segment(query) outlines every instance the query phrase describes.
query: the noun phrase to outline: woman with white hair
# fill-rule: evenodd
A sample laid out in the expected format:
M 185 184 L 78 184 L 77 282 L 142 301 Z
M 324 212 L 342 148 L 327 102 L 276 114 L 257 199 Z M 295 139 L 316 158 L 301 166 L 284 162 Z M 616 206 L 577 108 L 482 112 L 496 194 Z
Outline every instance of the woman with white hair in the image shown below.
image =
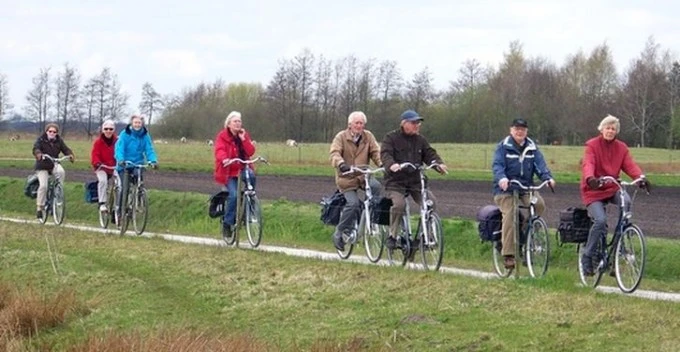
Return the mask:
M 116 161 L 114 153 L 115 146 L 118 138 L 115 132 L 115 123 L 111 120 L 107 120 L 102 124 L 100 136 L 94 141 L 91 152 L 91 164 L 94 170 L 98 180 L 98 193 L 99 209 L 102 213 L 108 211 L 106 204 L 108 195 L 106 191 L 107 189 L 108 180 L 117 175 L 112 168 L 116 166 Z M 106 166 L 111 168 L 104 168 L 101 166 Z
M 597 241 L 607 230 L 607 221 L 605 209 L 605 204 L 612 203 L 619 206 L 617 202 L 619 189 L 617 185 L 610 183 L 605 184 L 601 181 L 601 177 L 608 176 L 618 179 L 622 171 L 633 179 L 644 177 L 641 169 L 635 162 L 631 156 L 627 144 L 615 138 L 621 129 L 619 119 L 611 115 L 607 115 L 600 123 L 598 128 L 600 135 L 591 139 L 586 142 L 583 160 L 580 190 L 582 201 L 587 208 L 594 222 L 592 229 L 589 234 L 582 260 L 583 273 L 590 276 L 594 275 L 592 257 Z M 638 185 L 649 192 L 651 185 L 647 179 Z
M 227 206 L 224 212 L 222 234 L 224 239 L 230 237 L 236 222 L 236 213 L 238 181 L 239 172 L 243 173 L 248 172 L 252 184 L 255 188 L 255 176 L 253 171 L 252 164 L 247 167 L 240 163 L 230 163 L 230 159 L 239 158 L 243 160 L 249 160 L 255 152 L 255 147 L 249 134 L 242 126 L 242 117 L 240 112 L 236 111 L 231 111 L 225 120 L 224 127 L 216 136 L 214 140 L 214 155 L 215 161 L 214 178 L 217 183 L 225 186 L 228 192 L 227 202 Z

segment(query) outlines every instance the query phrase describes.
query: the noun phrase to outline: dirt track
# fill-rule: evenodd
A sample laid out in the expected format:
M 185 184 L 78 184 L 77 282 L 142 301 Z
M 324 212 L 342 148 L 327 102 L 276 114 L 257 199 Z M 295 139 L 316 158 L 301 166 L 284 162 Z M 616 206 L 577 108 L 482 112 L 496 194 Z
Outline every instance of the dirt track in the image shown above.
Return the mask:
M 634 208 L 634 219 L 649 236 L 680 238 L 680 214 L 677 209 L 680 202 L 680 188 L 666 187 L 655 187 L 652 194 L 648 196 L 642 192 L 638 192 Z M 492 203 L 491 186 L 488 182 L 472 181 L 450 181 L 432 180 L 430 186 L 438 201 L 438 211 L 444 217 L 458 217 L 474 219 L 477 211 L 481 206 Z M 262 199 L 275 199 L 284 198 L 294 201 L 318 202 L 323 195 L 330 193 L 334 190 L 333 178 L 324 177 L 266 176 L 262 175 L 257 178 L 258 193 Z M 212 179 L 212 174 L 191 172 L 183 172 L 149 171 L 146 183 L 151 188 L 179 191 L 189 191 L 209 194 L 219 189 Z M 577 185 L 571 184 L 562 186 L 558 185 L 554 194 L 547 192 L 542 193 L 547 205 L 545 217 L 550 227 L 556 227 L 559 218 L 558 211 L 571 206 L 581 206 Z M 94 179 L 93 173 L 88 171 L 67 171 L 67 180 L 81 182 Z M 32 171 L 18 169 L 0 168 L 0 176 L 24 177 Z

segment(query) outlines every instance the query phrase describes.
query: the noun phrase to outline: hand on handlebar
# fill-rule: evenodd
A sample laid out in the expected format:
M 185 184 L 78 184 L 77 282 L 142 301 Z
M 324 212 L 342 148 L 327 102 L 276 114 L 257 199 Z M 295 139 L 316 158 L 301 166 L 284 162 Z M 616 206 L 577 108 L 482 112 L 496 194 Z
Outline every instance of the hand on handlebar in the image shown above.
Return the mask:
M 586 182 L 589 187 L 594 190 L 598 189 L 602 187 L 604 183 L 602 179 L 593 177 L 592 176 L 588 178 L 587 178 Z
M 401 168 L 399 164 L 397 163 L 392 164 L 389 168 L 390 171 L 392 172 L 396 172 L 400 170 Z
M 227 159 L 223 159 L 222 162 L 223 167 L 225 167 L 229 165 L 233 162 L 232 159 L 225 158 Z
M 448 174 L 448 169 L 446 165 L 445 164 L 441 164 L 437 166 L 436 165 L 435 169 L 438 173 L 443 174 Z
M 344 174 L 350 171 L 350 167 L 344 162 L 341 162 L 338 166 L 339 171 Z
M 502 191 L 506 191 L 508 189 L 509 183 L 509 179 L 505 178 L 504 178 L 500 180 L 499 179 L 498 185 L 499 183 L 499 186 Z
M 638 187 L 641 189 L 645 190 L 645 191 L 648 195 L 651 191 L 651 185 L 650 181 L 645 178 L 646 179 L 644 179 L 638 183 Z
M 158 163 L 156 162 L 151 162 L 149 163 L 153 170 L 154 169 L 158 169 Z

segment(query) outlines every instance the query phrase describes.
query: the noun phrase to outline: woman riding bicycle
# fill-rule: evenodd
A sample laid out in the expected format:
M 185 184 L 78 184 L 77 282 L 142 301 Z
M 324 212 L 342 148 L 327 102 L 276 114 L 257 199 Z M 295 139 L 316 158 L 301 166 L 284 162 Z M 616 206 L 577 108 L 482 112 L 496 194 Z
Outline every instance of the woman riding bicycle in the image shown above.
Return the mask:
M 53 123 L 48 123 L 45 128 L 45 132 L 38 137 L 33 146 L 32 152 L 36 159 L 35 168 L 39 182 L 39 186 L 37 192 L 36 204 L 37 208 L 36 215 L 38 219 L 42 218 L 42 213 L 44 209 L 49 178 L 49 175 L 53 175 L 63 181 L 65 180 L 65 171 L 62 166 L 48 159 L 44 159 L 42 155 L 48 155 L 54 158 L 58 158 L 60 153 L 69 156 L 72 163 L 75 159 L 73 152 L 59 135 L 59 128 L 57 124 Z
M 143 168 L 134 168 L 135 165 L 150 163 L 153 168 L 157 168 L 157 157 L 153 145 L 151 137 L 146 127 L 144 126 L 143 119 L 140 115 L 135 114 L 130 117 L 130 122 L 126 127 L 119 135 L 115 147 L 114 154 L 118 167 L 117 171 L 119 175 L 123 175 L 125 168 L 129 169 L 131 172 L 138 173 L 136 176 L 142 179 Z M 122 199 L 119 194 L 118 201 Z
M 583 204 L 587 207 L 590 215 L 593 219 L 593 225 L 589 234 L 581 262 L 584 274 L 590 276 L 594 275 L 592 256 L 598 240 L 607 230 L 607 222 L 605 206 L 608 202 L 617 205 L 619 187 L 615 184 L 603 183 L 600 178 L 604 176 L 609 176 L 619 179 L 621 170 L 632 178 L 644 177 L 641 169 L 634 161 L 626 144 L 615 138 L 621 129 L 619 119 L 608 114 L 600 123 L 598 127 L 600 135 L 591 139 L 586 142 L 582 168 L 580 191 Z M 651 188 L 650 181 L 646 180 L 638 185 L 649 192 Z M 625 203 L 629 204 L 630 200 L 626 199 Z
M 535 174 L 543 181 L 550 180 L 549 185 L 554 188 L 555 182 L 541 152 L 533 141 L 527 137 L 528 125 L 526 120 L 518 118 L 513 120 L 510 129 L 510 135 L 501 140 L 495 151 L 492 167 L 494 187 L 493 191 L 494 201 L 500 208 L 502 215 L 501 233 L 502 237 L 502 254 L 504 258 L 504 265 L 507 270 L 515 267 L 514 217 L 513 196 L 512 191 L 518 189 L 510 185 L 510 180 L 517 180 L 525 186 L 533 186 L 533 178 Z M 536 215 L 541 216 L 545 209 L 545 203 L 537 190 L 534 194 L 538 199 L 535 205 Z M 524 206 L 528 206 L 530 202 L 528 194 L 521 194 L 519 200 Z
M 335 181 L 337 187 L 344 195 L 346 203 L 342 211 L 342 215 L 333 235 L 333 242 L 336 249 L 344 251 L 345 244 L 342 237 L 343 232 L 351 231 L 360 214 L 361 203 L 356 191 L 364 187 L 364 175 L 357 174 L 341 175 L 350 170 L 350 166 L 369 165 L 369 158 L 378 166 L 382 166 L 380 158 L 380 148 L 373 134 L 369 131 L 364 129 L 367 121 L 366 115 L 360 111 L 356 111 L 349 114 L 348 119 L 348 128 L 336 134 L 330 148 L 330 158 L 332 166 L 336 169 Z M 374 197 L 379 197 L 381 192 L 381 184 L 374 178 L 369 178 L 371 192 Z
M 94 141 L 91 152 L 91 164 L 94 170 L 98 180 L 98 199 L 100 211 L 108 211 L 106 206 L 107 200 L 107 187 L 108 181 L 111 177 L 115 177 L 113 167 L 117 166 L 114 154 L 114 149 L 118 138 L 114 131 L 115 125 L 112 120 L 107 120 L 102 124 L 100 136 Z M 101 166 L 106 166 L 111 168 L 104 168 Z
M 239 158 L 243 160 L 248 160 L 255 152 L 255 147 L 248 132 L 242 128 L 242 120 L 241 113 L 233 110 L 227 117 L 224 124 L 224 128 L 215 136 L 214 151 L 215 164 L 214 177 L 216 182 L 226 187 L 228 192 L 227 202 L 227 206 L 224 213 L 223 221 L 222 234 L 225 238 L 230 237 L 236 222 L 236 213 L 238 181 L 239 172 L 248 172 L 252 186 L 255 187 L 256 181 L 252 165 L 245 167 L 239 163 L 230 163 L 230 159 Z
M 386 168 L 384 180 L 384 185 L 386 192 L 386 196 L 392 200 L 393 205 L 390 211 L 390 232 L 385 245 L 390 249 L 396 248 L 398 244 L 396 238 L 399 233 L 402 217 L 406 209 L 406 196 L 410 195 L 417 204 L 421 205 L 422 201 L 420 178 L 419 171 L 409 168 L 401 170 L 400 163 L 409 162 L 416 165 L 429 165 L 434 161 L 441 165 L 436 170 L 443 174 L 447 169 L 437 152 L 419 132 L 423 118 L 416 112 L 412 110 L 407 110 L 401 114 L 400 128 L 388 133 L 384 138 L 381 145 L 381 159 Z M 427 197 L 436 204 L 434 196 L 429 191 Z M 437 207 L 433 203 L 433 209 Z

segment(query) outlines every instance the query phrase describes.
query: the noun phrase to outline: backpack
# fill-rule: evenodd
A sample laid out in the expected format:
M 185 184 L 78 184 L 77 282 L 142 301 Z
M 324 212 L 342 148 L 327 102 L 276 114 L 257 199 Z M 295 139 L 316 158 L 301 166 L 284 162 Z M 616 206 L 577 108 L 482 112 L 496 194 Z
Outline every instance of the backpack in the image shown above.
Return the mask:
M 499 207 L 492 205 L 487 205 L 480 209 L 477 214 L 479 236 L 482 241 L 501 241 L 501 233 L 502 215 Z
M 90 181 L 85 183 L 84 189 L 85 195 L 85 202 L 90 203 L 98 203 L 98 181 Z
M 323 197 L 320 203 L 322 206 L 320 219 L 324 224 L 329 225 L 336 226 L 339 222 L 342 210 L 346 203 L 346 200 L 344 196 L 340 191 L 336 190 L 331 196 Z
M 228 191 L 220 191 L 210 197 L 209 202 L 209 206 L 208 213 L 209 217 L 213 218 L 217 218 L 223 216 L 225 212 L 225 208 L 226 202 L 228 195 Z
M 37 198 L 37 192 L 39 185 L 39 181 L 37 175 L 38 174 L 32 173 L 27 178 L 25 182 L 24 189 L 24 195 L 29 198 L 33 199 Z
M 388 198 L 384 197 L 375 197 L 371 199 L 371 222 L 376 224 L 383 225 L 389 225 L 390 221 L 390 210 L 393 204 L 392 200 Z
M 587 242 L 588 237 L 592 221 L 588 214 L 587 209 L 574 207 L 570 207 L 561 211 L 560 212 L 560 218 L 558 228 L 560 242 L 565 243 L 583 243 Z

